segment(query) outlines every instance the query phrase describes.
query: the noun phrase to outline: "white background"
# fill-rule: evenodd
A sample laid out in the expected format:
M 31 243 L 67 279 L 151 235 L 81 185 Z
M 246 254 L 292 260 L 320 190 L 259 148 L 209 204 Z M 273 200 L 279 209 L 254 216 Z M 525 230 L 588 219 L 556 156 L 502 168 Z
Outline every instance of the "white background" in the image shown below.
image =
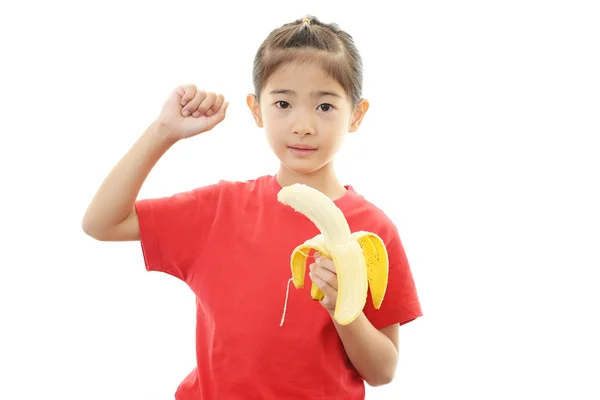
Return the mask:
M 270 30 L 309 13 L 338 24 L 353 35 L 365 61 L 364 94 L 372 103 L 361 130 L 350 136 L 336 166 L 342 178 L 386 211 L 398 225 L 422 301 L 424 317 L 401 328 L 401 357 L 396 380 L 388 386 L 368 390 L 368 399 L 598 399 L 600 369 L 598 272 L 600 265 L 600 145 L 599 14 L 592 1 L 416 2 L 402 3 L 327 1 L 225 3 L 199 1 L 5 2 L 0 15 L 1 66 L 0 215 L 0 399 L 169 399 L 194 362 L 194 298 L 179 280 L 145 271 L 139 243 L 101 243 L 83 235 L 80 219 L 103 178 L 157 114 L 172 87 L 189 81 L 203 88 L 224 93 L 231 103 L 226 121 L 210 132 L 176 146 L 161 160 L 142 189 L 141 197 L 166 195 L 221 179 L 244 179 L 275 172 L 278 165 L 244 103 L 250 90 L 253 54 Z

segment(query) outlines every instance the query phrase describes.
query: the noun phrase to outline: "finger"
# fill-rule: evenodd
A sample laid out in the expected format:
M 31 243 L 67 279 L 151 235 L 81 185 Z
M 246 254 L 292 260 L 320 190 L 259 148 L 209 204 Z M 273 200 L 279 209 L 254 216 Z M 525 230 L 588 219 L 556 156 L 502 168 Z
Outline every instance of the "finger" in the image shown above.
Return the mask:
M 333 272 L 328 269 L 316 265 L 314 268 L 311 268 L 311 273 L 325 282 L 335 290 L 337 291 L 338 288 L 337 275 Z
M 192 99 L 186 104 L 182 110 L 182 114 L 186 117 L 192 114 L 198 107 L 204 99 L 206 96 L 206 92 L 202 90 L 197 90 L 194 95 Z
M 203 129 L 204 131 L 213 129 L 217 125 L 223 121 L 225 117 L 227 108 L 229 103 L 225 101 L 222 106 L 217 113 L 210 116 L 205 116 L 201 119 L 197 120 L 202 123 Z
M 218 112 L 223 104 L 224 102 L 224 95 L 220 94 L 217 95 L 213 105 L 206 111 L 205 115 L 208 116 L 212 115 Z
M 325 296 L 320 302 L 321 305 L 326 309 L 331 311 L 335 311 L 336 305 L 336 300 L 333 299 L 327 296 Z
M 333 299 L 337 298 L 337 291 L 323 279 L 311 272 L 309 276 L 312 282 L 324 293 L 325 299 L 330 298 L 328 299 Z
M 203 115 L 205 115 L 208 110 L 214 105 L 217 95 L 213 92 L 208 92 L 202 101 L 197 108 L 193 115 L 197 117 Z
M 319 266 L 329 270 L 335 273 L 336 271 L 335 265 L 332 259 L 328 257 L 319 256 L 315 258 L 315 263 Z
M 181 97 L 181 102 L 182 106 L 185 106 L 189 101 L 193 99 L 193 98 L 196 93 L 196 86 L 192 84 L 188 84 L 180 86 L 176 89 L 176 91 Z
M 229 102 L 225 101 L 222 105 L 220 109 L 216 113 L 209 116 L 210 123 L 214 126 L 222 121 L 225 117 L 227 108 L 229 104 Z

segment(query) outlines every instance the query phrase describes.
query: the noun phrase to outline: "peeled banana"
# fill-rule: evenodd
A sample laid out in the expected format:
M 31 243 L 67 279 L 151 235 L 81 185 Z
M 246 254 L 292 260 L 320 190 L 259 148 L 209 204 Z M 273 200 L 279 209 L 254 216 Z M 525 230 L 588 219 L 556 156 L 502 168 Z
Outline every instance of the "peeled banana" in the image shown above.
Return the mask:
M 376 309 L 380 308 L 386 291 L 388 280 L 388 256 L 384 242 L 377 234 L 365 231 L 351 232 L 346 219 L 342 212 L 331 199 L 316 189 L 303 184 L 294 184 L 282 188 L 278 194 L 278 201 L 293 208 L 313 222 L 321 233 L 299 245 L 292 252 L 290 262 L 294 286 L 298 289 L 304 287 L 304 283 L 306 264 L 311 250 L 319 251 L 323 256 L 332 258 L 335 265 L 338 282 L 338 292 L 334 315 L 334 319 L 341 325 L 347 325 L 356 319 L 362 311 L 367 299 L 367 291 L 370 290 L 373 304 Z M 311 287 L 311 298 L 321 301 L 324 297 L 323 292 L 313 283 Z

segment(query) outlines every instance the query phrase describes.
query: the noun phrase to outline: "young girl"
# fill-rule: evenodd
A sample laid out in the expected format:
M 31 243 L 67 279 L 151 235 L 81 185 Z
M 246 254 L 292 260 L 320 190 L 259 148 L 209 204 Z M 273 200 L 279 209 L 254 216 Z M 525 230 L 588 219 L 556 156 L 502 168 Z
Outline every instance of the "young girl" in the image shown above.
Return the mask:
M 197 297 L 196 353 L 197 365 L 175 391 L 177 400 L 250 399 L 364 399 L 364 382 L 375 387 L 392 381 L 398 360 L 398 327 L 422 315 L 411 272 L 397 229 L 388 217 L 351 187 L 338 182 L 332 163 L 346 133 L 358 129 L 369 105 L 361 96 L 362 72 L 361 59 L 351 37 L 334 24 L 325 24 L 314 18 L 304 18 L 275 29 L 259 48 L 254 61 L 253 78 L 256 93 L 247 96 L 247 103 L 257 126 L 264 128 L 270 147 L 282 163 L 276 174 L 241 182 L 221 181 L 183 193 L 155 199 L 136 199 L 142 184 L 160 157 L 175 143 L 210 130 L 225 118 L 228 103 L 222 95 L 203 91 L 188 83 L 173 90 L 158 116 L 104 180 L 83 218 L 83 229 L 89 236 L 102 241 L 140 241 L 146 270 L 168 273 L 184 281 Z M 337 289 L 333 260 L 314 255 L 308 276 L 326 295 L 319 303 L 311 299 L 309 283 L 303 290 L 289 289 L 284 325 L 280 325 L 290 268 L 290 256 L 294 247 L 320 232 L 306 217 L 277 201 L 277 193 L 282 187 L 296 183 L 309 185 L 328 195 L 345 214 L 352 231 L 365 230 L 377 233 L 386 243 L 389 259 L 389 283 L 382 306 L 376 311 L 369 297 L 362 314 L 350 324 L 341 327 L 333 318 Z

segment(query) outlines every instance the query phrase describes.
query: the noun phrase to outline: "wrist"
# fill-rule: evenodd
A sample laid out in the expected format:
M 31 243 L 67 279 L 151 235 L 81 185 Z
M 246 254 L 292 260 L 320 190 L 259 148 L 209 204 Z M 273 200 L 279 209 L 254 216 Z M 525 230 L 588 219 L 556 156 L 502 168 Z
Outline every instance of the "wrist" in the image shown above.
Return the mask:
M 148 139 L 152 141 L 152 143 L 162 148 L 167 149 L 173 145 L 178 141 L 177 137 L 172 132 L 168 125 L 159 121 L 153 121 L 150 125 L 146 132 Z

